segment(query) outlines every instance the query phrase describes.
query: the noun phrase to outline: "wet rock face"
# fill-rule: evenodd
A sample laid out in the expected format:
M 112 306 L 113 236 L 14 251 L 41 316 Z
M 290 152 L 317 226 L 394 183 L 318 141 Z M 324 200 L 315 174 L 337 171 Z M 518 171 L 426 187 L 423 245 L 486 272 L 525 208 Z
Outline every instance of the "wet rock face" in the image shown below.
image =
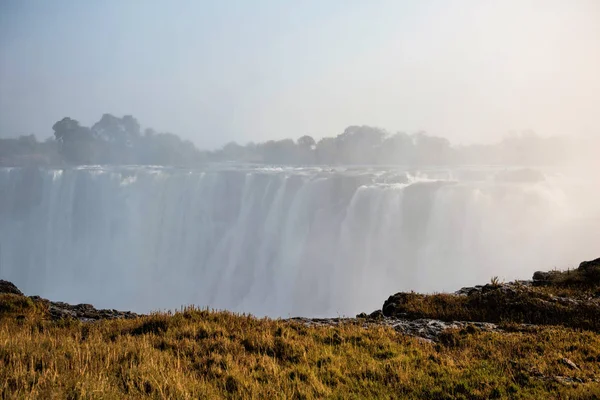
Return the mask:
M 0 294 L 8 293 L 9 294 L 23 295 L 23 293 L 12 283 L 8 281 L 2 280 L 0 280 Z

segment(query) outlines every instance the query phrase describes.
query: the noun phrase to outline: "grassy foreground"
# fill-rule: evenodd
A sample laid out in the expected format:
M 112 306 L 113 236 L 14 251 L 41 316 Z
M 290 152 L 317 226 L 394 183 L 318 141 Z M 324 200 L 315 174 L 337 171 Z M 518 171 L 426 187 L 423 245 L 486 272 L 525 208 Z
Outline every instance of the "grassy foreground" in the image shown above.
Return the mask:
M 159 314 L 128 320 L 106 320 L 90 323 L 73 320 L 50 321 L 45 319 L 44 305 L 19 295 L 1 294 L 0 299 L 0 383 L 2 398 L 65 399 L 106 398 L 110 399 L 133 398 L 278 398 L 299 399 L 322 398 L 414 398 L 447 399 L 529 398 L 600 399 L 600 335 L 594 332 L 552 326 L 510 329 L 502 333 L 481 332 L 476 328 L 445 332 L 438 344 L 399 334 L 390 328 L 381 326 L 363 327 L 359 320 L 333 327 L 308 327 L 298 322 L 262 319 L 241 315 L 190 309 L 171 315 Z

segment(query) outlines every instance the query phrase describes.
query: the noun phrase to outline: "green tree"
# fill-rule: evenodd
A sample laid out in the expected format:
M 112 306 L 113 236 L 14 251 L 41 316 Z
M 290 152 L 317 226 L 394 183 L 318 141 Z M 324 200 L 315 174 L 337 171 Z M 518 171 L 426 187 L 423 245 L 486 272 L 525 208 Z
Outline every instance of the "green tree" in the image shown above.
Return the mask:
M 94 140 L 91 130 L 89 128 L 81 126 L 77 120 L 66 117 L 53 125 L 54 135 L 59 145 L 59 150 L 65 161 L 69 163 L 78 164 L 89 164 L 95 161 L 94 154 L 94 148 L 93 144 Z

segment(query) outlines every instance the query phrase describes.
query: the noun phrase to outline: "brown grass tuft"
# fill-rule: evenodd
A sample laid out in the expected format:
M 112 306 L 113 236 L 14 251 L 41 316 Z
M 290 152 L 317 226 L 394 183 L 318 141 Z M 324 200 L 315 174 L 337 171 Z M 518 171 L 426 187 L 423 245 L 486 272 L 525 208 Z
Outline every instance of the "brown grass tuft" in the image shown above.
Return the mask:
M 2 297 L 4 309 L 10 309 L 12 314 L 0 313 L 0 391 L 2 398 L 303 398 L 423 398 L 464 399 L 509 398 L 591 398 L 600 394 L 598 362 L 600 358 L 600 334 L 555 327 L 541 327 L 504 333 L 483 332 L 474 327 L 456 331 L 447 331 L 439 344 L 425 343 L 418 339 L 401 335 L 389 328 L 375 325 L 367 328 L 353 322 L 332 327 L 308 327 L 298 322 L 264 319 L 224 312 L 188 309 L 176 314 L 159 314 L 128 320 L 106 320 L 93 323 L 44 320 L 39 313 L 29 313 L 17 323 L 13 311 L 32 310 L 29 302 L 21 303 L 12 297 Z M 571 360 L 579 369 L 573 369 L 564 363 L 563 358 Z M 414 302 L 425 301 L 415 295 Z

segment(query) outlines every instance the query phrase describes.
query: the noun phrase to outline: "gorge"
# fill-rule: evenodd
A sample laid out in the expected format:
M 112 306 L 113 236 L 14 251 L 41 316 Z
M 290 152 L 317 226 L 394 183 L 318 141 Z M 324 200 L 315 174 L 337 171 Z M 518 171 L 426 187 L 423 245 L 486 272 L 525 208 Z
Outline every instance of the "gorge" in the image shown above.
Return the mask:
M 0 168 L 0 275 L 26 292 L 57 300 L 143 312 L 176 308 L 188 304 L 276 317 L 303 316 L 342 316 L 377 308 L 390 293 L 413 290 L 423 292 L 452 291 L 459 287 L 489 281 L 492 276 L 508 280 L 530 275 L 537 269 L 564 268 L 595 256 L 598 252 L 600 207 L 588 193 L 596 189 L 595 182 L 568 171 L 486 167 L 427 168 L 377 167 L 288 167 L 227 164 L 216 164 L 196 169 L 130 166 L 94 166 L 63 168 Z

